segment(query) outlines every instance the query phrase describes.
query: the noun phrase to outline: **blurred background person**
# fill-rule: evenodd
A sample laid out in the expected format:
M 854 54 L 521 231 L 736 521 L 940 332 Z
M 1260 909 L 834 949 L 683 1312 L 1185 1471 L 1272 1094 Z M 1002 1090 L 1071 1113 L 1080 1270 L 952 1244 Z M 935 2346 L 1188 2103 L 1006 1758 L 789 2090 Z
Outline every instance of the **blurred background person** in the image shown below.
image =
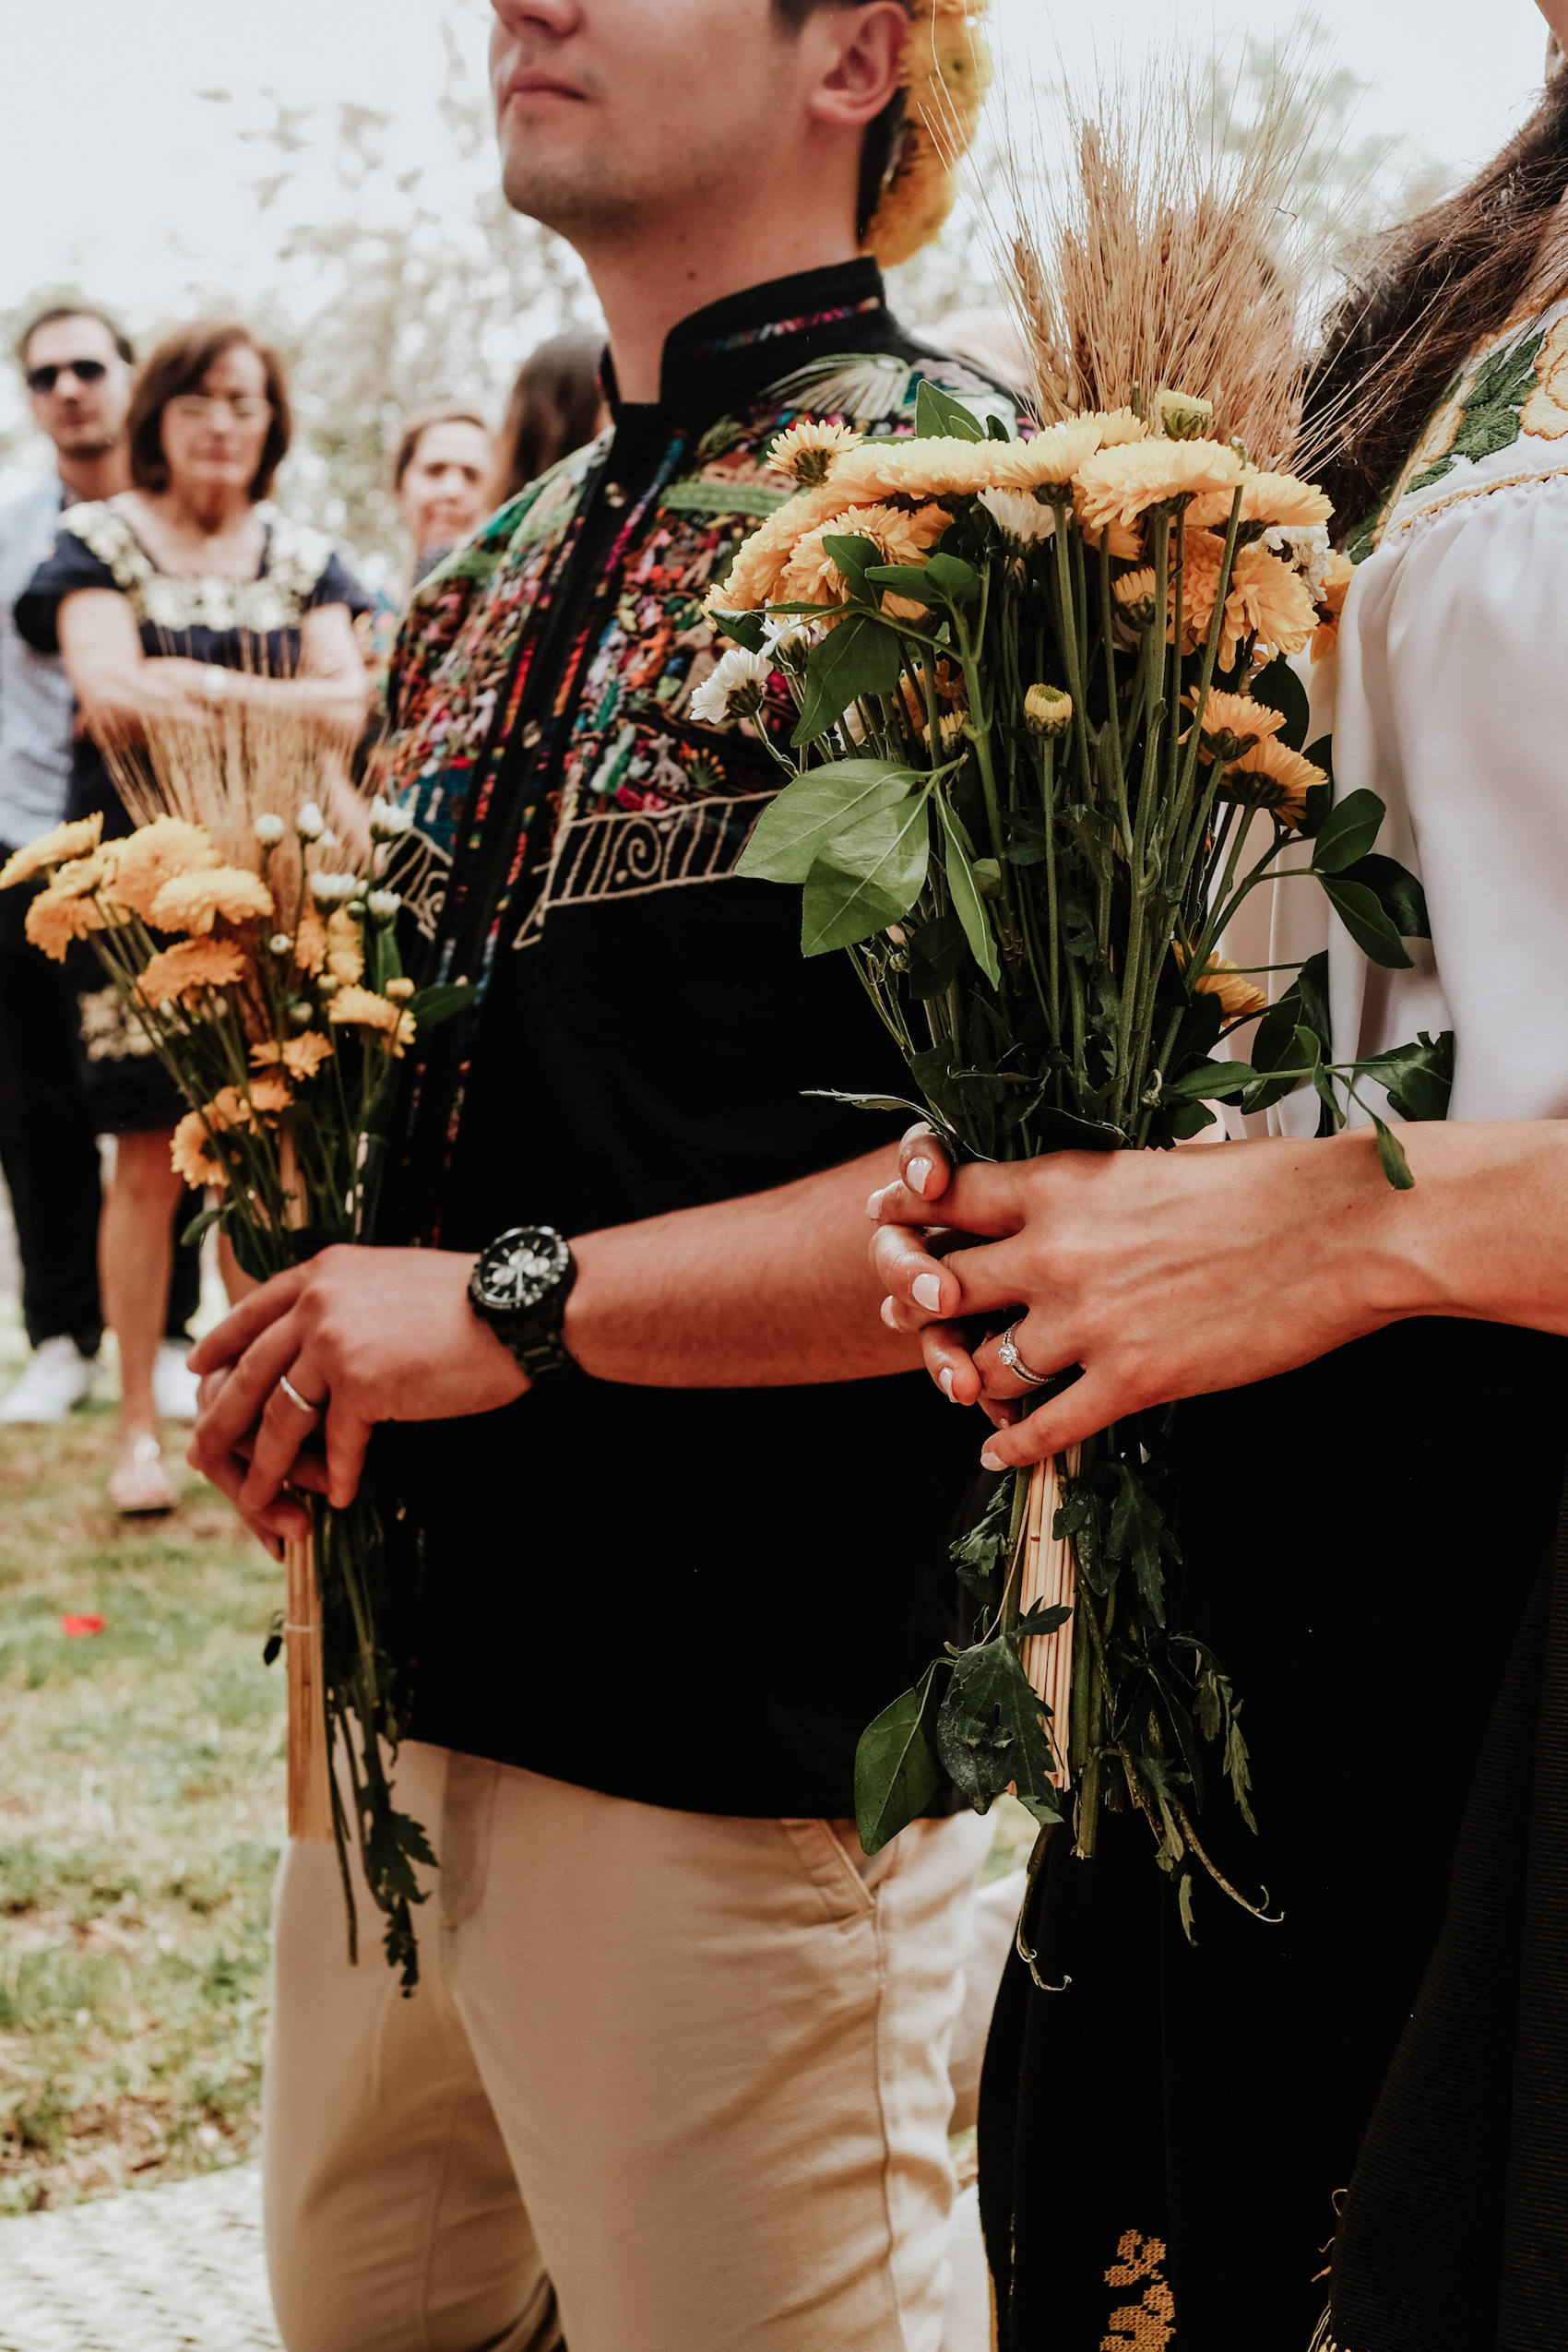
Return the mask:
M 21 1275 L 21 1306 L 32 1357 L 0 1405 L 0 1422 L 44 1423 L 58 1420 L 90 1391 L 102 1327 L 97 1263 L 101 1197 L 99 1150 L 78 1070 L 73 997 L 64 974 L 25 939 L 25 911 L 41 882 L 0 896 L 0 1161 L 11 1202 Z M 53 538 L 62 508 L 111 497 L 130 485 L 126 421 L 133 387 L 133 347 L 109 317 L 90 308 L 59 305 L 32 319 L 16 347 L 35 423 L 54 445 L 55 463 L 42 481 L 0 507 L 0 861 L 58 823 L 65 814 L 71 768 L 74 697 L 62 661 L 31 648 L 16 631 L 12 607 Z M 153 1362 L 154 1402 L 166 1419 L 192 1418 L 196 1386 L 184 1361 L 201 1278 L 198 1249 L 181 1251 L 170 1289 L 168 1329 Z
M 521 367 L 511 392 L 499 439 L 497 468 L 490 497 L 490 510 L 502 505 L 563 458 L 595 437 L 610 419 L 599 380 L 599 366 L 606 345 L 603 331 L 576 330 L 554 336 L 539 346 Z
M 495 463 L 494 445 L 489 428 L 476 410 L 459 403 L 436 404 L 411 413 L 403 422 L 394 457 L 392 491 L 411 546 L 410 589 L 435 566 L 457 541 L 467 536 L 492 509 L 490 488 Z
M 73 818 L 101 810 L 106 839 L 130 831 L 132 821 L 110 778 L 100 744 L 134 749 L 149 718 L 209 719 L 231 700 L 295 708 L 349 747 L 363 724 L 368 689 L 350 620 L 368 601 L 324 535 L 297 526 L 266 504 L 291 432 L 286 385 L 279 357 L 239 323 L 202 322 L 169 337 L 147 361 L 127 419 L 131 489 L 65 511 L 52 547 L 15 607 L 19 634 L 41 653 L 61 652 L 81 716 L 66 804 Z M 75 987 L 82 1075 L 94 1129 L 116 1136 L 116 1170 L 102 1219 L 100 1262 L 105 1317 L 118 1338 L 122 1383 L 121 1444 L 108 1492 L 122 1512 L 163 1511 L 175 1500 L 160 1458 L 152 1374 L 167 1308 L 173 1221 L 186 1196 L 170 1160 L 170 1134 L 185 1106 L 84 942 L 75 944 L 65 969 Z M 340 837 L 350 839 L 365 820 L 345 787 L 328 815 Z

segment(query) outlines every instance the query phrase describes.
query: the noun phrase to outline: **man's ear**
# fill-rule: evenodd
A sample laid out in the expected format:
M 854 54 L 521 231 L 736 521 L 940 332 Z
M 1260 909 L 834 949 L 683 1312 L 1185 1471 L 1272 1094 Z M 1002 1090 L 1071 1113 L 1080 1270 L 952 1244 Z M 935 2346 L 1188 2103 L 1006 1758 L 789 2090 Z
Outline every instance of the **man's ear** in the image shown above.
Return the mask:
M 905 44 L 912 36 L 911 18 L 902 0 L 864 0 L 864 5 L 818 8 L 808 20 L 802 38 L 816 37 L 822 51 L 820 70 L 808 108 L 814 121 L 836 129 L 863 127 L 883 112 L 898 89 Z

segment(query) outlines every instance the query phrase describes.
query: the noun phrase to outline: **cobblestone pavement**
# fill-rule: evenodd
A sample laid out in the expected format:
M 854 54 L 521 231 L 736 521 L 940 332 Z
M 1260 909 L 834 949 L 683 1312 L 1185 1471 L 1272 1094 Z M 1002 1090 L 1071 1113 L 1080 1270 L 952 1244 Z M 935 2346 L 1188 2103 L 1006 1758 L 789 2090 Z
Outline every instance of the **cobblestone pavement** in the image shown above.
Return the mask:
M 282 2352 L 271 2314 L 262 2245 L 259 2168 L 244 2166 L 184 2182 L 0 2222 L 0 2352 Z

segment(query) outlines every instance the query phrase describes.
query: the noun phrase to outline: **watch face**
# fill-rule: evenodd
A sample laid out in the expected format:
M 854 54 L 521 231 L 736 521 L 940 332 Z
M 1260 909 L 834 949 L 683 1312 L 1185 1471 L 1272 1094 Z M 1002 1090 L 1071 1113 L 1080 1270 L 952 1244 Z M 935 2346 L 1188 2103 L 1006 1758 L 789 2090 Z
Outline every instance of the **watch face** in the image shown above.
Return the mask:
M 562 1236 L 549 1228 L 528 1228 L 504 1236 L 485 1252 L 479 1265 L 479 1288 L 486 1303 L 498 1309 L 526 1311 L 538 1306 L 565 1276 L 571 1264 L 569 1246 Z

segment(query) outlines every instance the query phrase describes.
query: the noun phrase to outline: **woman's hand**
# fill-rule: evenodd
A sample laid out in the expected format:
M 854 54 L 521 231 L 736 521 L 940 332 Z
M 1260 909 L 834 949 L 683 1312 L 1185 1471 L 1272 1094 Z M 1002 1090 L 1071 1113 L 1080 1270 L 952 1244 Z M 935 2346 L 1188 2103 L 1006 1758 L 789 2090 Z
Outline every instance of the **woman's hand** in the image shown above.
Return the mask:
M 1433 1205 L 1420 1193 L 1394 1193 L 1382 1173 L 1370 1130 L 1354 1130 L 1329 1141 L 1269 1140 L 1194 1152 L 1058 1153 L 1023 1163 L 967 1165 L 954 1173 L 935 1134 L 920 1127 L 904 1138 L 899 1181 L 872 1197 L 873 1265 L 887 1293 L 881 1313 L 893 1329 L 920 1333 L 928 1370 L 955 1403 L 982 1403 L 998 1427 L 981 1459 L 994 1468 L 1042 1459 L 1133 1411 L 1279 1373 L 1404 1314 L 1455 1311 L 1455 1301 L 1419 1263 Z M 1023 1420 L 1017 1412 L 1033 1389 L 997 1356 L 1001 1326 L 1010 1321 L 1021 1360 L 1039 1376 L 1081 1365 L 1083 1377 Z M 922 1227 L 993 1237 L 939 1257 L 927 1247 Z M 960 1319 L 988 1315 L 994 1332 L 971 1352 Z M 1419 1139 L 1443 1131 L 1401 1129 L 1418 1173 L 1426 1155 Z

